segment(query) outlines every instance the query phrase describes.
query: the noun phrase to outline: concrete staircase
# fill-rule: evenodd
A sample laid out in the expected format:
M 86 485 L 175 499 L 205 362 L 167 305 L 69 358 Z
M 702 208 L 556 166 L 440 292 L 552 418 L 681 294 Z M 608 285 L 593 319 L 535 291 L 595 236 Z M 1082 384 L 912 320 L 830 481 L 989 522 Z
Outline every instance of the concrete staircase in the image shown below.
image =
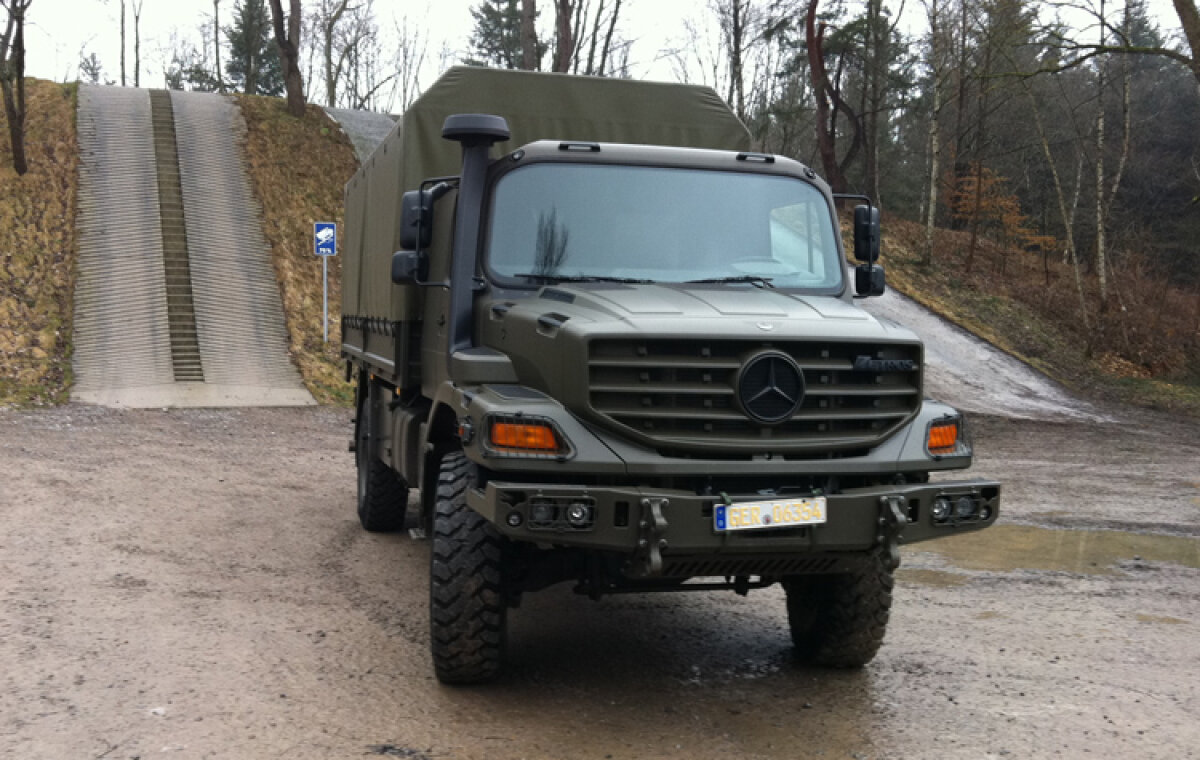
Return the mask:
M 170 94 L 163 90 L 150 91 L 152 130 L 155 154 L 167 304 L 167 313 L 174 377 L 177 382 L 203 382 L 204 378 L 196 327 L 183 200 L 181 185 L 174 116 Z
M 79 201 L 79 273 L 76 292 L 73 400 L 120 407 L 308 405 L 314 403 L 290 360 L 278 286 L 237 141 L 245 128 L 235 104 L 223 96 L 81 85 L 79 98 L 78 125 L 81 159 Z

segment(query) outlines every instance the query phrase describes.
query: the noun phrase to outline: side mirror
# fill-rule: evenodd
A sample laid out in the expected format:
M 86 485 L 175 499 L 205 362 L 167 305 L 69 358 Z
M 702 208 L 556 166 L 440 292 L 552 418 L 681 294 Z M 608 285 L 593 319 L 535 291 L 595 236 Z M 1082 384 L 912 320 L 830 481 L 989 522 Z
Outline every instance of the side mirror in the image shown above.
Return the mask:
M 857 260 L 868 263 L 872 263 L 878 259 L 880 248 L 880 220 L 878 208 L 872 206 L 860 205 L 854 209 L 854 255 Z
M 426 266 L 426 257 L 423 253 L 416 251 L 401 251 L 393 253 L 391 268 L 391 277 L 394 284 L 418 284 L 427 277 Z
M 881 265 L 864 264 L 855 267 L 855 288 L 858 297 L 882 296 L 885 291 L 885 276 L 884 269 Z
M 433 197 L 430 192 L 422 190 L 407 191 L 402 195 L 401 209 L 400 247 L 407 251 L 418 251 L 429 246 L 432 240 L 433 218 Z

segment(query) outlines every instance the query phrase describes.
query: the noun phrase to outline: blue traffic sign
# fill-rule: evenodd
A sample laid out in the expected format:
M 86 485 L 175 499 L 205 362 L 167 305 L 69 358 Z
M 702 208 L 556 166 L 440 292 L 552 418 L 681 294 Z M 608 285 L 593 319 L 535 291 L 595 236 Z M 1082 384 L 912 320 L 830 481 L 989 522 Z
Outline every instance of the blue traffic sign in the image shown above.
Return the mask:
M 314 225 L 314 251 L 317 256 L 336 256 L 337 244 L 336 224 L 328 222 L 316 222 Z

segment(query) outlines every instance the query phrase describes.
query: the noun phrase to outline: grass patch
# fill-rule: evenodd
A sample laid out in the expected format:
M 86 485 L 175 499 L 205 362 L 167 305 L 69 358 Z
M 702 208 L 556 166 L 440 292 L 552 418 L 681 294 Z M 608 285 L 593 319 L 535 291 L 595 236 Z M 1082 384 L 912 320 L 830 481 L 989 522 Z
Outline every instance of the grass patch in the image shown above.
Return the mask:
M 13 169 L 7 122 L 0 108 L 0 317 L 0 406 L 43 406 L 64 403 L 69 399 L 76 233 L 75 226 L 78 152 L 75 129 L 76 87 L 27 78 L 26 152 L 30 171 L 19 177 Z
M 343 232 L 343 186 L 358 168 L 351 142 L 318 106 L 309 105 L 303 120 L 287 115 L 283 99 L 240 95 L 236 97 L 247 125 L 245 152 L 251 182 L 262 211 L 263 231 L 273 251 L 273 262 L 279 281 L 292 352 L 307 387 L 319 403 L 350 406 L 354 387 L 343 380 L 344 365 L 340 358 L 341 256 L 329 260 L 329 342 L 322 343 L 322 262 L 313 253 L 313 222 L 334 221 Z

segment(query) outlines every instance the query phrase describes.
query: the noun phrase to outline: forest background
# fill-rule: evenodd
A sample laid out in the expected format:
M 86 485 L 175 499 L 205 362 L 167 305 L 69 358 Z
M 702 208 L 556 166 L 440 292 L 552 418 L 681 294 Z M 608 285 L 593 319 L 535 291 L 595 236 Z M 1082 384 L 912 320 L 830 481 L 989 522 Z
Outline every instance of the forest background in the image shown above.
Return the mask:
M 713 85 L 747 124 L 759 150 L 793 157 L 813 166 L 838 190 L 875 197 L 891 233 L 885 255 L 890 281 L 1069 383 L 1092 384 L 1091 364 L 1124 381 L 1148 381 L 1194 407 L 1200 375 L 1200 272 L 1195 243 L 1200 237 L 1200 19 L 1195 0 L 1070 0 L 711 0 L 704 4 L 622 0 L 487 0 L 469 4 L 470 30 L 455 44 L 438 20 L 448 6 L 347 0 L 217 0 L 172 4 L 176 25 L 167 38 L 143 38 L 142 19 L 163 9 L 162 0 L 97 0 L 69 5 L 103 12 L 111 27 L 91 31 L 63 80 L 289 96 L 298 101 L 398 113 L 442 70 L 458 63 L 618 77 L 650 77 Z M 7 109 L 17 73 L 14 17 L 53 33 L 61 23 L 50 16 L 56 0 L 0 0 L 8 18 L 0 62 L 9 127 L 20 113 Z M 119 38 L 117 62 L 94 52 L 115 38 Z

